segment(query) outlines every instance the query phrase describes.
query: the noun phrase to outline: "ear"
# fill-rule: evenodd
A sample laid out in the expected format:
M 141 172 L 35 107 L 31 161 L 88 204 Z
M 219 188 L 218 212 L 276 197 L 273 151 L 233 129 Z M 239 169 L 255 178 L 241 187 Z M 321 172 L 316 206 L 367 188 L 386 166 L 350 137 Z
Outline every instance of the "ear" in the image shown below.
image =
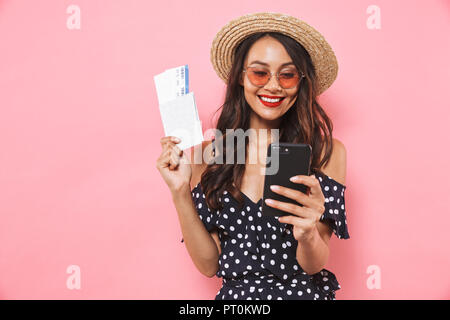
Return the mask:
M 243 78 L 244 76 L 244 72 L 241 72 L 239 79 L 239 84 L 243 87 L 244 86 L 244 82 Z

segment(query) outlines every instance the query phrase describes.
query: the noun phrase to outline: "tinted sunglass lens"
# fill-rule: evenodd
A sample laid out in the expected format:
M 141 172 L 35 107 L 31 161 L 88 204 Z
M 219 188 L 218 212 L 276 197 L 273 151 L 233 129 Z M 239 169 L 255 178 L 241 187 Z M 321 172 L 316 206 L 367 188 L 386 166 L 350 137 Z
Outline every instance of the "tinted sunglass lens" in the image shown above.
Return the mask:
M 254 85 L 261 86 L 265 85 L 268 81 L 270 76 L 269 76 L 268 72 L 267 72 L 263 70 L 249 70 L 248 73 L 249 79 Z

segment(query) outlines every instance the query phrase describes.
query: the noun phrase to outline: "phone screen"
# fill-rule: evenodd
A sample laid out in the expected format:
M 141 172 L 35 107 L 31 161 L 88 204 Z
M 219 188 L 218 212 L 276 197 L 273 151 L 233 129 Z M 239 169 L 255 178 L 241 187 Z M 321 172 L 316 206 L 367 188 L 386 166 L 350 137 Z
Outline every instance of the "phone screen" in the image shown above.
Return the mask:
M 262 206 L 262 214 L 266 216 L 283 216 L 291 214 L 269 206 L 265 203 L 265 199 L 271 199 L 296 204 L 302 206 L 296 200 L 286 197 L 274 192 L 270 189 L 270 185 L 280 185 L 306 193 L 308 188 L 305 185 L 291 182 L 289 179 L 293 176 L 298 175 L 310 175 L 310 168 L 312 148 L 309 144 L 279 143 L 272 143 L 268 146 L 267 155 L 267 161 L 264 182 L 264 188 Z

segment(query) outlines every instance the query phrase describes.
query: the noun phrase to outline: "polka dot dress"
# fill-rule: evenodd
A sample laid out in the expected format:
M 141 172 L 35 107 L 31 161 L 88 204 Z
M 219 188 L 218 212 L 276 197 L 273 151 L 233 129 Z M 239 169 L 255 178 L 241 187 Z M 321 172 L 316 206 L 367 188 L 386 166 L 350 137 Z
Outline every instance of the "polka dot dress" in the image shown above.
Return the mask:
M 225 206 L 222 210 L 210 210 L 206 203 L 205 196 L 199 182 L 192 191 L 192 198 L 199 216 L 205 227 L 210 232 L 217 229 L 221 245 L 221 254 L 219 258 L 219 269 L 216 275 L 223 278 L 222 286 L 214 299 L 219 300 L 283 300 L 287 299 L 330 300 L 335 300 L 335 292 L 340 286 L 334 274 L 325 269 L 313 275 L 306 274 L 296 260 L 297 241 L 293 236 L 292 225 L 281 223 L 274 217 L 267 217 L 262 215 L 262 198 L 256 204 L 241 191 L 245 204 L 241 210 L 239 204 L 226 190 L 220 198 L 220 202 Z M 350 238 L 347 227 L 344 196 L 346 186 L 339 183 L 326 175 L 316 172 L 316 176 L 320 182 L 325 199 L 325 211 L 319 220 L 330 226 L 337 237 L 345 239 Z

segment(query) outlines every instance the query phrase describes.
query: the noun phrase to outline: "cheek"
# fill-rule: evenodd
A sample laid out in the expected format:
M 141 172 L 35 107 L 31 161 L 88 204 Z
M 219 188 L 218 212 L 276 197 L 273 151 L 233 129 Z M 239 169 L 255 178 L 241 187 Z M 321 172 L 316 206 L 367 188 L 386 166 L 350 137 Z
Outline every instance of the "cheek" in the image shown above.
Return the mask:
M 257 94 L 258 88 L 254 88 L 253 86 L 247 86 L 245 82 L 244 87 L 244 93 L 247 100 L 253 100 L 257 99 Z

